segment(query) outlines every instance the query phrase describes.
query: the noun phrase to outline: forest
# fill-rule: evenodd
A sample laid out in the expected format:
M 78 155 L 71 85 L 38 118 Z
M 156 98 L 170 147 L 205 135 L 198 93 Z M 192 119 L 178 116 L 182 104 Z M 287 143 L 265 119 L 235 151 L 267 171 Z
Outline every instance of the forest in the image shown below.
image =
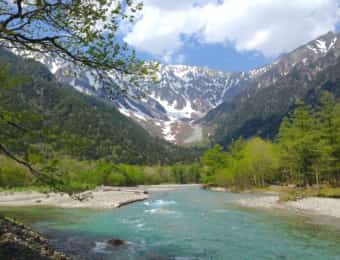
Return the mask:
M 56 181 L 52 186 L 46 185 L 37 179 L 32 177 L 28 169 L 12 160 L 4 156 L 0 156 L 0 187 L 5 190 L 11 189 L 20 190 L 27 190 L 35 189 L 43 191 L 47 191 L 55 189 L 61 190 L 65 192 L 72 193 L 93 189 L 100 185 L 111 186 L 134 186 L 146 184 L 153 185 L 164 183 L 177 183 L 181 184 L 196 183 L 200 182 L 200 164 L 177 164 L 170 166 L 142 166 L 122 164 L 115 164 L 101 160 L 95 161 L 82 161 L 66 156 L 56 159 L 52 159 L 40 165 L 47 173 L 57 176 Z M 34 164 L 39 167 L 39 163 Z
M 99 185 L 126 186 L 133 186 L 141 184 L 178 183 L 202 183 L 208 186 L 220 186 L 240 190 L 255 187 L 262 188 L 272 185 L 293 185 L 299 187 L 323 186 L 336 187 L 340 185 L 340 105 L 331 93 L 325 91 L 321 98 L 320 105 L 312 108 L 299 100 L 291 114 L 283 119 L 278 134 L 274 140 L 267 140 L 257 137 L 246 139 L 241 138 L 235 141 L 225 150 L 218 144 L 205 152 L 198 163 L 181 163 L 165 165 L 144 166 L 140 165 L 116 164 L 107 160 L 81 160 L 57 153 L 47 159 L 32 149 L 28 159 L 44 171 L 58 177 L 64 190 L 70 192 L 92 189 Z M 24 167 L 7 158 L 2 155 L 0 166 L 0 186 L 6 188 L 41 186 L 35 179 L 30 177 L 29 171 Z M 43 154 L 53 154 L 44 149 Z
M 278 134 L 273 141 L 256 137 L 246 140 L 241 138 L 233 142 L 226 152 L 219 144 L 209 150 L 202 156 L 201 161 L 203 168 L 204 176 L 202 180 L 205 184 L 244 189 L 251 187 L 264 187 L 277 184 L 301 187 L 321 186 L 338 187 L 340 183 L 340 105 L 331 93 L 325 91 L 321 98 L 320 105 L 313 108 L 297 101 L 296 107 L 291 114 L 282 120 Z

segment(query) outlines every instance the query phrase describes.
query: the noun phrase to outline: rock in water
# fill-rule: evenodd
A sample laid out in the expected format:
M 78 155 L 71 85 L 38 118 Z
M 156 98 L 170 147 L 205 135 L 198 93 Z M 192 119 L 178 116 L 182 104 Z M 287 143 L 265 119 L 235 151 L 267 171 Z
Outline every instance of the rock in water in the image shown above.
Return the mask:
M 118 246 L 126 245 L 127 243 L 127 241 L 119 239 L 114 239 L 116 238 L 112 239 L 106 242 L 109 244 L 115 247 Z

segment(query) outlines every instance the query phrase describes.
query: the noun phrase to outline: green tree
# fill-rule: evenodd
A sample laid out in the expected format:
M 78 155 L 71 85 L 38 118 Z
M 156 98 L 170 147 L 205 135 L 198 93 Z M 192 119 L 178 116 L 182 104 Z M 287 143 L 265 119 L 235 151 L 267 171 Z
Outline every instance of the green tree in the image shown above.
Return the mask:
M 278 169 L 278 157 L 277 152 L 273 144 L 258 137 L 255 137 L 248 141 L 244 149 L 245 158 L 249 166 L 248 168 L 250 176 L 252 174 L 253 184 L 256 186 L 260 186 L 264 187 L 267 183 L 272 181 L 277 173 Z
M 132 22 L 136 14 L 142 7 L 142 3 L 136 3 L 131 0 L 118 0 L 112 1 L 108 0 L 86 1 L 76 0 L 72 1 L 62 0 L 55 1 L 51 0 L 16 0 L 14 1 L 0 1 L 0 37 L 1 41 L 0 46 L 40 53 L 47 53 L 54 57 L 58 57 L 65 61 L 70 61 L 80 66 L 85 66 L 100 71 L 117 71 L 125 73 L 139 73 L 143 74 L 146 70 L 142 63 L 137 60 L 134 53 L 127 48 L 126 44 L 122 44 L 117 38 L 117 34 L 120 24 Z
M 329 92 L 325 92 L 321 98 L 321 109 L 317 115 L 319 122 L 320 140 L 317 149 L 319 156 L 315 162 L 314 167 L 318 172 L 322 172 L 325 176 L 329 180 L 335 184 L 338 185 L 340 174 L 340 147 L 339 143 L 340 137 L 340 106 L 336 102 L 335 97 Z
M 320 137 L 320 132 L 317 128 L 317 121 L 313 115 L 311 110 L 300 103 L 289 119 L 284 119 L 281 125 L 278 136 L 278 140 L 282 153 L 282 164 L 285 171 L 290 173 L 290 180 L 295 181 L 304 185 L 307 186 L 314 182 L 311 178 L 319 179 L 320 172 L 313 166 L 316 159 L 320 157 L 319 153 L 324 151 L 318 148 Z
M 73 1 L 25 0 L 17 0 L 15 1 L 0 1 L 0 47 L 10 48 L 23 53 L 29 52 L 43 55 L 47 54 L 53 58 L 71 62 L 78 67 L 89 69 L 100 79 L 107 73 L 130 75 L 131 79 L 147 75 L 156 67 L 152 66 L 146 67 L 144 63 L 136 59 L 135 53 L 117 39 L 117 32 L 121 24 L 132 22 L 137 12 L 142 8 L 142 4 L 129 0 L 106 1 L 108 0 L 88 1 L 77 0 Z M 6 141 L 6 135 L 20 133 L 27 136 L 27 140 L 31 140 L 46 133 L 42 131 L 38 132 L 32 131 L 29 124 L 25 124 L 33 115 L 28 116 L 18 112 L 13 113 L 0 106 L 0 124 L 1 128 L 0 139 L 0 151 L 18 163 L 27 167 L 34 176 L 42 181 L 54 183 L 56 179 L 35 169 L 27 159 L 22 158 L 8 148 Z M 0 98 L 5 98 L 4 93 L 16 82 L 16 77 L 10 77 L 6 66 L 0 65 L 0 71 L 1 87 Z M 118 86 L 112 82 L 106 82 L 109 87 L 113 88 Z
M 340 104 L 336 104 L 333 110 L 332 116 L 332 120 L 334 127 L 334 131 L 335 135 L 334 138 L 334 142 L 332 143 L 333 151 L 332 149 L 333 155 L 334 159 L 335 157 L 334 164 L 334 173 L 336 177 L 337 183 L 335 184 L 339 185 L 340 183 Z
M 212 148 L 206 151 L 202 157 L 201 156 L 201 161 L 204 166 L 208 175 L 212 175 L 216 173 L 217 169 L 220 169 L 224 167 L 228 162 L 228 155 L 225 151 L 224 153 L 222 146 L 221 146 L 217 144 Z

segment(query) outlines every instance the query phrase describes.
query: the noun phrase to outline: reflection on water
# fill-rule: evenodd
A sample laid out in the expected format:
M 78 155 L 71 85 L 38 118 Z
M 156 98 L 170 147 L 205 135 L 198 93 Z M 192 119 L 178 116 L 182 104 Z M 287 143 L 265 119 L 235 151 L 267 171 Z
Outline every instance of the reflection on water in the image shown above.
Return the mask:
M 247 210 L 235 207 L 233 202 L 242 195 L 204 191 L 197 188 L 192 188 L 173 192 L 163 192 L 154 194 L 150 200 L 134 204 L 123 208 L 106 211 L 99 211 L 79 209 L 54 209 L 48 208 L 2 209 L 6 214 L 15 215 L 20 219 L 33 224 L 35 228 L 48 235 L 52 243 L 60 249 L 77 256 L 81 259 L 250 259 L 340 259 L 340 232 L 333 226 L 318 225 L 314 223 L 319 220 L 278 212 L 266 212 L 259 210 Z M 129 241 L 126 245 L 115 247 L 106 242 L 112 238 L 117 238 Z

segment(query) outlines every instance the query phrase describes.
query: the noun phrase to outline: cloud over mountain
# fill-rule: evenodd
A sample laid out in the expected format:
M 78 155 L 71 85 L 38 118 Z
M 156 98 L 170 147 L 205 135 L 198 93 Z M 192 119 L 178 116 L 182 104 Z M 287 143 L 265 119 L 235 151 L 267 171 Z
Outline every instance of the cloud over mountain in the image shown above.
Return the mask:
M 166 0 L 144 0 L 144 8 L 136 22 L 128 31 L 123 39 L 137 50 L 146 52 L 154 56 L 168 59 L 173 56 L 183 55 L 182 51 L 186 44 L 209 44 L 232 45 L 238 51 L 257 51 L 267 57 L 274 57 L 282 53 L 290 51 L 296 47 L 330 30 L 334 30 L 340 19 L 339 0 L 297 0 L 293 1 L 281 0 L 187 0 L 180 1 Z

